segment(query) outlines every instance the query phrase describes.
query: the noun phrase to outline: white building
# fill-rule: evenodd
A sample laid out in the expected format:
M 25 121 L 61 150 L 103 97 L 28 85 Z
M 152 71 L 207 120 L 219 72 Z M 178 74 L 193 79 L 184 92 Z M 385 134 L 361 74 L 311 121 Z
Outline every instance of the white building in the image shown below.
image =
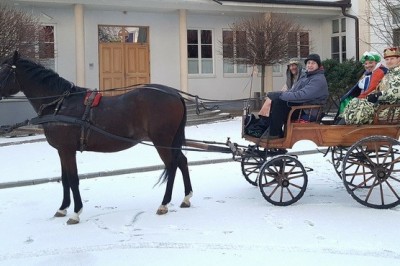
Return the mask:
M 288 15 L 303 26 L 305 32 L 294 34 L 292 39 L 298 57 L 306 57 L 308 53 L 319 53 L 322 59 L 335 58 L 341 60 L 359 57 L 365 50 L 371 50 L 366 41 L 372 38 L 365 21 L 358 18 L 365 16 L 368 9 L 364 0 L 327 1 L 299 0 L 295 1 L 285 0 L 117 0 L 110 1 L 96 0 L 7 0 L 9 4 L 38 15 L 46 33 L 50 53 L 41 61 L 51 67 L 63 77 L 82 87 L 104 89 L 114 87 L 121 87 L 138 83 L 159 83 L 171 86 L 205 98 L 227 100 L 252 97 L 260 90 L 261 79 L 259 74 L 252 77 L 252 67 L 247 67 L 224 64 L 222 52 L 223 35 L 229 32 L 229 28 L 238 18 L 271 12 Z M 285 80 L 286 62 L 272 67 L 273 78 L 266 76 L 267 90 L 280 90 Z M 10 123 L 5 116 L 0 103 L 0 124 Z M 114 38 L 126 42 L 109 42 Z

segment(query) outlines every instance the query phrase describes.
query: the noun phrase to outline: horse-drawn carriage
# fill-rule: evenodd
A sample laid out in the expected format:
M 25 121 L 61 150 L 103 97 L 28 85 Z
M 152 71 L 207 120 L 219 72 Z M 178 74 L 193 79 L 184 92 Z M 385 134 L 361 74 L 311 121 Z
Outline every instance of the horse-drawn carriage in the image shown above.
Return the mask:
M 41 124 L 49 144 L 57 149 L 61 164 L 61 179 L 63 187 L 63 200 L 55 216 L 65 216 L 71 203 L 70 191 L 72 191 L 75 212 L 67 223 L 73 224 L 78 222 L 83 205 L 79 189 L 79 179 L 76 161 L 76 151 L 114 152 L 129 148 L 144 141 L 151 141 L 166 167 L 159 180 L 167 182 L 164 198 L 156 213 L 161 214 L 168 212 L 167 205 L 171 200 L 173 186 L 177 168 L 182 172 L 185 194 L 181 207 L 189 207 L 192 188 L 186 158 L 182 151 L 182 145 L 212 151 L 233 153 L 235 160 L 241 161 L 243 175 L 252 185 L 258 185 L 264 198 L 275 205 L 289 205 L 299 200 L 305 192 L 308 180 L 306 169 L 294 155 L 285 154 L 285 149 L 291 148 L 298 140 L 311 140 L 319 146 L 330 146 L 334 167 L 349 193 L 359 202 L 366 206 L 376 208 L 390 208 L 398 205 L 400 201 L 399 153 L 397 149 L 399 133 L 400 105 L 380 105 L 372 125 L 327 125 L 316 122 L 304 124 L 291 120 L 293 115 L 300 110 L 311 109 L 320 111 L 321 106 L 304 106 L 294 107 L 285 126 L 285 137 L 281 139 L 267 140 L 256 138 L 243 134 L 245 139 L 256 144 L 245 147 L 229 142 L 210 145 L 204 142 L 185 139 L 186 111 L 185 99 L 180 91 L 163 85 L 149 84 L 138 87 L 126 88 L 128 92 L 119 96 L 103 97 L 100 104 L 96 94 L 91 90 L 77 86 L 62 78 L 56 73 L 28 60 L 22 59 L 17 52 L 0 65 L 0 100 L 20 92 L 24 93 L 39 116 L 31 120 L 32 124 Z
M 307 169 L 301 163 L 296 156 L 286 154 L 286 149 L 290 149 L 299 140 L 310 140 L 318 146 L 329 147 L 325 155 L 330 152 L 333 165 L 337 174 L 342 180 L 347 190 L 355 200 L 366 206 L 374 208 L 390 208 L 400 204 L 400 159 L 398 150 L 400 130 L 400 104 L 379 105 L 372 124 L 364 125 L 333 125 L 320 122 L 299 123 L 300 117 L 293 117 L 294 115 L 303 111 L 317 110 L 321 114 L 322 106 L 296 106 L 292 108 L 285 126 L 285 138 L 271 140 L 253 137 L 245 134 L 242 128 L 242 134 L 243 138 L 257 145 L 249 147 L 241 156 L 241 165 L 243 174 L 249 183 L 259 187 L 264 198 L 269 202 L 275 205 L 286 206 L 298 201 L 303 195 L 306 189 L 308 181 Z M 244 114 L 244 118 L 248 115 Z

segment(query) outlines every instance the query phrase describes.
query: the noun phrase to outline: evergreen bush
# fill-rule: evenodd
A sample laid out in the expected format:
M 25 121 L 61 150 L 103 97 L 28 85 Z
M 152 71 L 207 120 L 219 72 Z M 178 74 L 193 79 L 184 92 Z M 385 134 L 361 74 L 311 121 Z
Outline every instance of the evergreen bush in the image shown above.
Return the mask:
M 353 59 L 347 60 L 341 63 L 334 59 L 327 59 L 322 62 L 325 70 L 325 74 L 328 84 L 329 91 L 330 97 L 330 107 L 334 107 L 331 105 L 335 105 L 337 108 L 340 99 L 347 91 L 355 85 L 361 76 L 364 71 L 363 65 L 359 62 Z

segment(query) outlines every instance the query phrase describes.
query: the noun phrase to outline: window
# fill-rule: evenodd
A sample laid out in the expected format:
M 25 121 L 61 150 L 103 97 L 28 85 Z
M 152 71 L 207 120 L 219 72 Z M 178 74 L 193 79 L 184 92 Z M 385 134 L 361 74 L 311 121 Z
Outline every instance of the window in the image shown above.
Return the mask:
M 142 44 L 148 42 L 148 27 L 130 26 L 98 26 L 98 37 L 100 43 L 111 43 L 115 42 L 132 43 L 138 43 Z
M 27 58 L 34 60 L 49 69 L 56 70 L 55 55 L 55 35 L 54 33 L 55 27 L 51 25 L 44 25 L 36 29 L 30 29 L 33 35 L 29 36 L 24 36 L 19 45 L 19 48 Z
M 214 74 L 213 63 L 213 45 L 212 30 L 195 30 L 191 29 L 187 31 L 188 67 L 188 74 Z
M 245 58 L 246 48 L 246 32 L 243 31 L 239 32 L 235 32 L 227 30 L 223 30 L 223 72 L 226 73 L 236 74 L 237 73 L 247 73 L 247 65 L 240 61 L 240 59 Z
M 347 19 L 344 18 L 340 19 L 336 19 L 332 21 L 332 27 L 331 48 L 331 58 L 340 61 L 338 62 L 342 62 L 346 60 L 346 20 Z
M 393 30 L 393 46 L 400 46 L 400 7 L 395 7 L 397 8 L 393 8 L 393 15 L 392 13 L 393 19 L 393 26 L 396 28 L 394 29 Z
M 44 27 L 40 29 L 39 34 L 39 44 L 38 55 L 40 64 L 41 64 L 46 67 L 55 70 L 55 51 L 54 30 L 54 26 L 42 26 Z
M 400 28 L 398 29 L 394 29 L 393 32 L 393 45 L 396 46 L 400 46 Z
M 307 32 L 289 32 L 288 35 L 288 56 L 292 58 L 294 57 L 301 58 L 306 58 L 309 54 L 310 49 L 309 38 L 309 33 Z
M 400 7 L 396 7 L 398 8 L 393 8 L 392 19 L 393 17 L 392 23 L 396 25 L 397 23 L 400 27 Z

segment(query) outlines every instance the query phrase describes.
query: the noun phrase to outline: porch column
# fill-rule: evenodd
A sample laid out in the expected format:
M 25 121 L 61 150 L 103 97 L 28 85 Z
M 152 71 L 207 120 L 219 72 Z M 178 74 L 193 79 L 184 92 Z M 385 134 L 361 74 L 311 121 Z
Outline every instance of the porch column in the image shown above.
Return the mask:
M 75 45 L 76 67 L 76 85 L 84 87 L 85 85 L 85 55 L 84 48 L 85 50 L 84 41 L 84 9 L 82 4 L 74 4 L 75 24 Z
M 187 19 L 186 21 L 187 15 L 187 11 L 185 10 L 179 10 L 179 42 L 180 48 L 179 46 L 180 56 L 180 89 L 185 92 L 188 92 L 188 72 L 187 51 Z

